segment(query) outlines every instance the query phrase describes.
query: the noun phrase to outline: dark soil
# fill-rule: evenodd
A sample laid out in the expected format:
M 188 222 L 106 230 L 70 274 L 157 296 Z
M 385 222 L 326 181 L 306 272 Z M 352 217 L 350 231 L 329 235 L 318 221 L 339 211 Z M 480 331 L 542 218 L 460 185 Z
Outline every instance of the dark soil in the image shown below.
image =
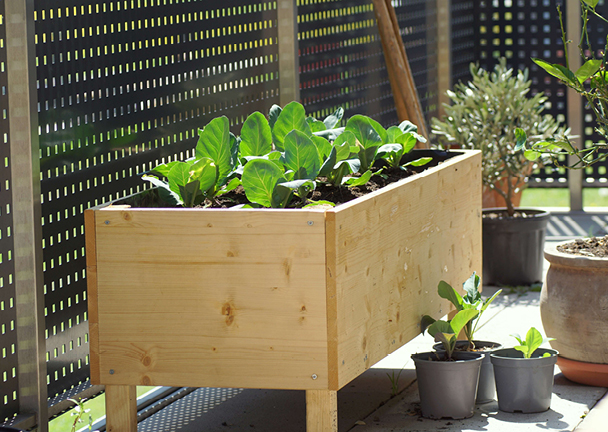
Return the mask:
M 564 253 L 582 256 L 596 257 L 603 258 L 608 257 L 608 236 L 603 237 L 594 237 L 582 239 L 577 239 L 572 242 L 558 246 L 557 250 Z
M 337 187 L 331 185 L 327 183 L 323 183 L 324 178 L 320 178 L 315 189 L 308 197 L 309 200 L 318 201 L 329 201 L 337 205 L 347 202 L 379 189 L 389 184 L 410 176 L 416 173 L 410 170 L 393 169 L 389 170 L 385 168 L 382 172 L 382 176 L 375 174 L 367 184 L 350 188 L 345 186 Z M 219 197 L 212 203 L 207 202 L 208 207 L 215 208 L 226 208 L 241 204 L 249 203 L 247 199 L 243 188 L 240 186 L 233 191 Z M 304 203 L 296 197 L 292 201 L 289 206 L 291 208 L 303 207 L 307 203 Z

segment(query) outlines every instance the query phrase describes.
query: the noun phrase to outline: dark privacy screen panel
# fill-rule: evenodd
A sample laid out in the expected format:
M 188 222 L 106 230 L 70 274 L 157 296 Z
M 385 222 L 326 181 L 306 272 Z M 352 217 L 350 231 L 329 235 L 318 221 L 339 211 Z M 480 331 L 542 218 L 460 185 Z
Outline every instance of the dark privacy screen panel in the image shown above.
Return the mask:
M 545 111 L 563 122 L 567 121 L 566 114 L 567 108 L 566 87 L 533 63 L 531 58 L 541 58 L 553 63 L 564 63 L 564 55 L 559 20 L 556 6 L 560 6 L 565 17 L 565 2 L 560 0 L 477 0 L 478 6 L 476 10 L 477 56 L 481 65 L 491 71 L 500 56 L 506 57 L 508 66 L 520 70 L 527 68 L 532 82 L 532 93 L 543 91 L 549 98 Z M 534 174 L 531 183 L 541 183 L 554 186 L 565 185 L 566 173 L 563 168 L 557 169 L 550 165 Z
M 11 210 L 12 200 L 10 185 L 11 163 L 9 147 L 10 133 L 9 134 L 8 101 L 6 36 L 4 2 L 0 2 L 0 151 L 0 298 L 0 425 L 7 418 L 15 415 L 18 411 L 17 342 L 16 329 L 15 288 L 13 283 L 14 275 L 14 266 L 12 258 L 13 245 L 12 236 L 12 214 Z
M 475 11 L 474 7 L 476 0 L 451 0 L 451 79 L 454 84 L 460 81 L 467 82 L 470 78 L 470 71 L 469 67 L 470 63 L 476 61 L 476 40 L 475 17 Z
M 91 2 L 79 0 L 37 0 L 35 21 L 41 158 L 45 287 L 49 398 L 89 378 L 83 209 L 139 191 L 143 184 L 138 174 L 159 162 L 190 155 L 197 141 L 197 130 L 216 116 L 227 115 L 236 133 L 247 114 L 257 110 L 265 112 L 278 100 L 276 6 L 275 2 L 183 0 L 112 0 Z
M 298 0 L 298 24 L 301 100 L 310 114 L 321 118 L 342 106 L 346 111 L 345 117 L 360 114 L 368 115 L 386 126 L 398 123 L 397 116 L 371 0 Z M 437 105 L 436 50 L 436 18 L 435 3 L 422 0 L 397 0 L 393 1 L 414 78 L 427 119 L 436 114 Z

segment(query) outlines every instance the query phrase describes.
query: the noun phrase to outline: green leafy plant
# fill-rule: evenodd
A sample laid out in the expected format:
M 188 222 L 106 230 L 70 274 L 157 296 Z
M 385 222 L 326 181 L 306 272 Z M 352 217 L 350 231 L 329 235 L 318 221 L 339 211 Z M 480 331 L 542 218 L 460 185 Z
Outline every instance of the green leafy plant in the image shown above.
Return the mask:
M 93 421 L 91 416 L 89 413 L 90 411 L 89 409 L 85 409 L 84 404 L 85 400 L 81 399 L 77 400 L 69 398 L 68 400 L 72 402 L 76 405 L 73 410 L 74 410 L 71 414 L 74 418 L 71 428 L 71 432 L 76 432 L 77 428 L 80 423 L 84 423 L 83 417 L 87 414 L 89 414 L 88 418 L 88 424 L 89 430 L 92 430 L 92 425 Z
M 432 130 L 443 147 L 457 146 L 467 149 L 479 149 L 482 153 L 482 179 L 484 188 L 498 192 L 504 199 L 508 214 L 512 216 L 514 212 L 513 197 L 516 192 L 525 188 L 527 176 L 535 169 L 539 167 L 541 161 L 531 161 L 521 152 L 515 151 L 518 140 L 522 140 L 518 130 L 525 130 L 534 142 L 541 142 L 553 136 L 567 133 L 550 114 L 542 114 L 547 97 L 541 92 L 529 97 L 531 82 L 528 78 L 528 70 L 514 72 L 506 66 L 506 58 L 501 58 L 492 71 L 487 71 L 472 62 L 470 68 L 472 79 L 467 83 L 459 83 L 454 86 L 454 90 L 446 92 L 452 103 L 445 106 L 445 114 L 442 120 L 432 118 Z
M 265 207 L 284 208 L 290 205 L 294 197 L 299 197 L 302 206 L 316 205 L 320 202 L 309 202 L 308 198 L 320 179 L 337 187 L 362 185 L 368 182 L 372 175 L 371 167 L 377 156 L 379 147 L 388 140 L 393 140 L 395 148 L 387 149 L 382 154 L 395 166 L 402 155 L 410 150 L 419 138 L 416 127 L 407 121 L 386 131 L 376 120 L 360 115 L 353 116 L 343 128 L 337 127 L 345 112 L 341 107 L 322 121 L 306 115 L 304 108 L 299 102 L 292 102 L 282 108 L 274 104 L 267 117 L 258 112 L 251 114 L 243 124 L 239 138 L 231 133 L 229 119 L 224 116 L 213 119 L 200 131 L 194 155 L 191 159 L 160 164 L 142 177 L 157 187 L 160 198 L 167 203 L 186 207 L 209 206 L 219 196 L 242 186 L 249 203 L 243 207 Z M 411 164 L 423 164 L 422 159 Z
M 399 168 L 404 169 L 408 166 L 423 166 L 430 162 L 433 158 L 427 157 L 420 158 L 403 164 L 400 163 L 404 155 L 410 153 L 418 142 L 426 142 L 426 139 L 417 133 L 417 126 L 408 121 L 404 121 L 398 126 L 392 126 L 387 130 L 386 143 L 379 148 L 376 157 L 377 160 L 384 159 L 389 167 L 395 169 Z
M 503 290 L 499 290 L 490 297 L 484 301 L 481 296 L 480 288 L 480 277 L 474 272 L 463 284 L 464 295 L 462 296 L 450 285 L 446 282 L 442 280 L 438 286 L 438 292 L 439 296 L 450 301 L 454 306 L 457 311 L 470 310 L 474 310 L 478 312 L 471 320 L 467 322 L 463 329 L 468 342 L 468 350 L 476 349 L 473 341 L 475 332 L 479 329 L 480 320 L 483 313 L 494 300 Z M 433 323 L 434 319 L 428 315 L 423 318 L 426 323 Z
M 515 347 L 513 348 L 523 353 L 524 358 L 531 358 L 534 353 L 541 345 L 555 339 L 553 338 L 543 338 L 542 334 L 535 328 L 531 327 L 528 331 L 526 335 L 526 339 L 522 340 L 520 336 L 516 334 L 511 335 L 516 338 L 520 345 Z M 543 353 L 543 357 L 549 357 L 552 355 L 548 352 L 544 354 Z
M 476 317 L 480 313 L 475 309 L 460 310 L 450 321 L 435 320 L 427 327 L 428 322 L 427 315 L 422 319 L 422 334 L 425 330 L 438 341 L 441 342 L 446 353 L 446 359 L 451 360 L 456 344 L 458 335 L 469 322 Z
M 608 21 L 595 10 L 599 0 L 580 0 L 583 25 L 578 46 L 582 64 L 576 71 L 570 70 L 570 58 L 567 45 L 572 42 L 567 39 L 561 9 L 557 7 L 561 30 L 561 35 L 565 56 L 565 66 L 560 64 L 552 64 L 544 60 L 536 58 L 532 59 L 537 65 L 585 98 L 587 105 L 593 112 L 596 119 L 595 131 L 606 140 L 608 140 L 608 72 L 606 68 L 608 57 L 608 37 L 604 46 L 597 51 L 592 45 L 588 32 L 590 17 L 594 18 L 605 25 Z M 522 136 L 517 148 L 519 150 L 525 150 L 524 154 L 528 159 L 533 161 L 543 156 L 549 156 L 556 165 L 562 165 L 574 169 L 583 169 L 607 158 L 608 153 L 600 151 L 607 149 L 608 145 L 604 142 L 595 143 L 579 148 L 567 137 L 555 136 L 548 139 L 536 142 L 529 140 L 525 131 L 520 131 Z M 574 156 L 574 162 L 570 164 L 563 164 L 559 158 L 564 156 Z M 600 57 L 595 57 L 597 52 L 601 53 Z

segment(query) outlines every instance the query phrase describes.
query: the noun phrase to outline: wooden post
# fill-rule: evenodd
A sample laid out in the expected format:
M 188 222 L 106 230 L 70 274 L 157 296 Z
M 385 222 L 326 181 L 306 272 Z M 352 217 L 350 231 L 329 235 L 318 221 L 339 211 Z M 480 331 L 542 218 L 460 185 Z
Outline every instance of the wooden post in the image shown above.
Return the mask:
M 292 101 L 300 101 L 299 62 L 299 48 L 297 32 L 297 6 L 295 0 L 280 0 L 277 2 L 278 38 L 279 72 L 279 103 L 283 107 Z
M 399 29 L 395 12 L 389 0 L 373 0 L 380 36 L 383 42 L 383 46 L 385 59 L 389 59 L 386 64 L 391 65 L 393 72 L 393 78 L 396 82 L 395 86 L 392 84 L 393 89 L 398 88 L 398 92 L 394 95 L 395 99 L 401 98 L 405 105 L 410 120 L 418 126 L 418 132 L 422 135 L 426 137 L 428 136 L 425 119 L 421 109 L 416 87 L 414 83 L 409 64 Z
M 307 432 L 338 432 L 337 421 L 337 391 L 329 390 L 306 390 L 306 414 Z
M 6 22 L 7 73 L 9 104 L 9 134 L 12 201 L 10 210 L 13 216 L 14 266 L 15 271 L 16 321 L 19 392 L 18 392 L 20 414 L 36 414 L 37 432 L 48 432 L 48 411 L 45 348 L 44 282 L 43 275 L 40 174 L 34 30 L 34 0 L 14 0 L 4 3 Z
M 568 125 L 571 129 L 571 134 L 580 137 L 577 144 L 578 149 L 584 148 L 583 102 L 583 98 L 574 90 L 568 87 L 567 92 L 567 113 Z M 570 211 L 583 211 L 583 199 L 582 195 L 583 187 L 583 178 L 584 170 L 574 169 L 568 170 L 568 184 L 570 196 Z M 579 0 L 568 0 L 566 3 L 566 31 L 574 41 L 581 32 L 581 26 L 580 5 Z M 581 65 L 581 59 L 577 48 L 576 43 L 571 43 L 569 48 L 569 69 L 576 71 Z M 576 162 L 576 158 L 570 155 L 568 163 L 572 164 Z
M 451 52 L 451 0 L 436 0 L 437 13 L 436 17 L 437 21 L 437 70 L 438 92 L 438 118 L 445 116 L 445 111 L 444 104 L 450 104 L 450 100 L 446 93 L 452 87 Z
M 105 401 L 106 407 L 106 432 L 137 432 L 137 407 L 136 386 L 106 385 L 106 397 Z

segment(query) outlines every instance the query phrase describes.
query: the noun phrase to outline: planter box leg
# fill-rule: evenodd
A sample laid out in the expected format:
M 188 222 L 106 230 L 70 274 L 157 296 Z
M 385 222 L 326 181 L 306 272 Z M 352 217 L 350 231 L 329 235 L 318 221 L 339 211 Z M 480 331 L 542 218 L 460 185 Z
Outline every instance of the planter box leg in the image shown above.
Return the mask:
M 136 386 L 105 385 L 106 399 L 106 432 L 137 432 L 137 407 Z
M 306 390 L 306 408 L 307 432 L 337 432 L 337 392 L 330 390 Z

